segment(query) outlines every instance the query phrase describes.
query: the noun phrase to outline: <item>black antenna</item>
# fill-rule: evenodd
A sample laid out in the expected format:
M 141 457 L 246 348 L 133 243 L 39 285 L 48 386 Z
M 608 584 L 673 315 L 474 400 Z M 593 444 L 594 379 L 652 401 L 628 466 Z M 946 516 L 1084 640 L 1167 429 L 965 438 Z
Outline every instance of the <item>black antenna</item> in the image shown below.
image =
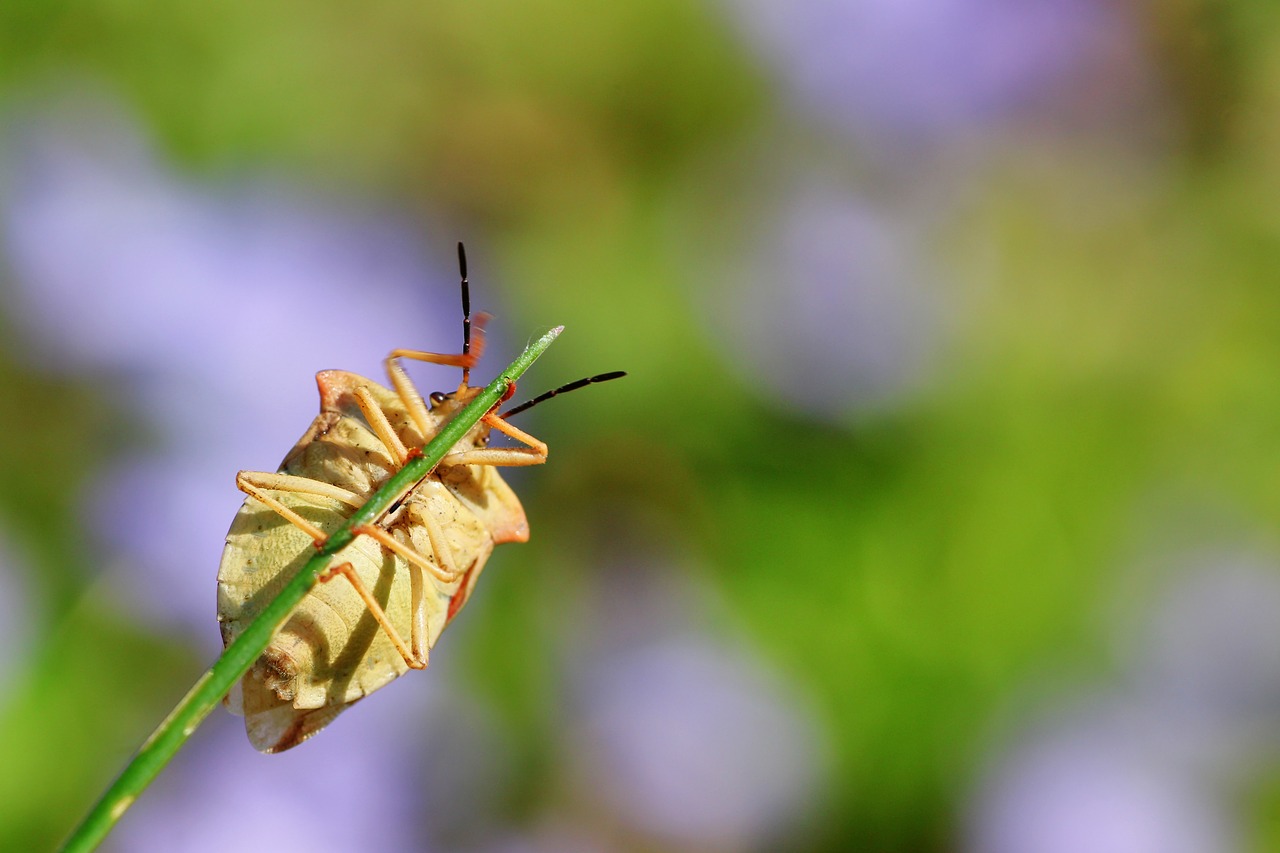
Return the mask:
M 463 323 L 464 343 L 462 352 L 464 356 L 470 355 L 471 343 L 471 314 L 469 288 L 465 250 L 463 244 L 460 240 L 457 246 L 458 258 L 461 281 L 461 290 L 463 313 Z M 464 365 L 462 382 L 464 386 L 468 385 L 470 368 Z
M 504 419 L 527 410 L 535 405 L 565 392 L 572 391 L 593 384 L 620 378 L 627 374 L 623 371 L 614 371 L 574 381 L 544 393 L 501 414 Z

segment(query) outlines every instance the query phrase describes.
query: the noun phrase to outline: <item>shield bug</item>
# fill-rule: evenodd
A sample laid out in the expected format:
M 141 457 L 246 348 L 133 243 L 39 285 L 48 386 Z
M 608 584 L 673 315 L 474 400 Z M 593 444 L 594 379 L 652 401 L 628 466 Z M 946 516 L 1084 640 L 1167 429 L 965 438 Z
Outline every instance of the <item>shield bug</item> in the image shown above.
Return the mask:
M 411 669 L 426 668 L 430 648 L 466 602 L 495 544 L 527 541 L 528 525 L 521 503 L 495 468 L 545 463 L 547 445 L 509 423 L 507 418 L 559 393 L 625 375 L 616 371 L 567 384 L 500 415 L 491 410 L 444 457 L 439 464 L 375 523 L 356 528 L 357 538 L 343 549 L 240 682 L 238 696 L 227 697 L 231 709 L 244 715 L 249 739 L 259 751 L 276 752 L 291 748 L 319 731 L 341 711 Z M 248 495 L 228 533 L 218 575 L 218 616 L 224 645 L 231 643 L 310 557 L 311 545 L 326 538 L 482 389 L 469 384 L 470 372 L 483 350 L 485 314 L 478 316 L 473 333 L 464 249 L 458 245 L 463 311 L 463 349 L 458 355 L 395 349 L 385 361 L 390 388 L 350 372 L 327 370 L 317 374 L 321 411 L 275 473 L 241 471 L 236 485 Z M 434 392 L 425 401 L 401 366 L 403 358 L 463 368 L 462 382 L 451 392 Z M 494 430 L 518 442 L 518 446 L 490 447 Z

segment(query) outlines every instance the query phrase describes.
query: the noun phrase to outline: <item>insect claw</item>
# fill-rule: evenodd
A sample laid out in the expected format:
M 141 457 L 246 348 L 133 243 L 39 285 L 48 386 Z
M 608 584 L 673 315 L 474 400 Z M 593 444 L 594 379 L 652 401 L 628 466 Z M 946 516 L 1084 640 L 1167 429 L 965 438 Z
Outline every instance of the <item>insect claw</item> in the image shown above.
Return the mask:
M 340 574 L 345 574 L 346 571 L 352 568 L 351 562 L 345 562 L 332 565 L 319 575 L 317 580 L 321 583 L 327 583 L 336 577 Z

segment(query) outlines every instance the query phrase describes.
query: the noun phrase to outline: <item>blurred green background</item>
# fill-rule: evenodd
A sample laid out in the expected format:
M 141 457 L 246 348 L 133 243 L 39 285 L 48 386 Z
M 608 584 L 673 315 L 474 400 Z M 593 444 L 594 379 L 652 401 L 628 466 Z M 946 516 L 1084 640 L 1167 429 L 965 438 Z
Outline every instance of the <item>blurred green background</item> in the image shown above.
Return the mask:
M 466 613 L 432 655 L 432 666 L 362 704 L 293 754 L 260 758 L 221 710 L 123 822 L 114 849 L 657 850 L 1192 851 L 1280 849 L 1280 481 L 1274 459 L 1280 428 L 1280 7 L 1266 2 L 895 0 L 658 0 L 648 3 L 140 3 L 87 0 L 0 6 L 0 399 L 6 440 L 0 454 L 0 850 L 49 849 L 218 652 L 213 590 L 221 537 L 239 504 L 234 471 L 272 468 L 315 414 L 312 372 L 338 366 L 374 375 L 391 347 L 451 348 L 458 332 L 453 242 L 467 242 L 476 304 L 497 314 L 486 370 L 498 370 L 528 336 L 563 322 L 569 331 L 521 383 L 522 397 L 585 374 L 625 368 L 629 378 L 541 406 L 522 424 L 552 445 L 548 466 L 511 475 L 531 517 L 532 542 L 499 549 Z M 425 385 L 449 388 L 454 374 L 421 372 Z

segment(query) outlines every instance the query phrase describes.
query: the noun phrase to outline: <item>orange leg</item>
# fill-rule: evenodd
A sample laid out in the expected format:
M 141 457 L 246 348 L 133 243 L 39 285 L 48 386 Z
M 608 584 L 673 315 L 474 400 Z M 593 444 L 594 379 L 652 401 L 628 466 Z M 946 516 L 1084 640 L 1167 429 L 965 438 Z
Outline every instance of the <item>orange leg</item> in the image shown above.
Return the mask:
M 393 387 L 418 431 L 425 441 L 429 440 L 437 431 L 425 402 L 412 381 L 401 366 L 394 353 L 385 362 L 386 371 Z
M 455 582 L 459 575 L 454 572 L 445 572 L 443 568 L 451 568 L 451 557 L 449 564 L 441 559 L 441 566 L 434 565 L 416 550 L 396 540 L 384 529 L 371 525 L 363 525 L 353 529 L 354 534 L 368 536 L 393 553 L 403 558 L 410 563 L 409 575 L 410 579 L 411 643 L 415 657 L 425 661 L 427 652 L 426 639 L 425 571 L 445 583 Z
M 387 634 L 389 638 L 410 668 L 417 669 L 427 668 L 428 660 L 428 651 L 422 640 L 422 633 L 415 617 L 413 628 L 413 650 L 406 645 L 398 630 L 391 623 L 382 607 L 369 591 L 349 561 L 330 568 L 319 577 L 320 582 L 329 582 L 339 575 L 345 576 L 362 599 L 371 614 Z M 419 585 L 419 600 L 421 590 Z
M 455 583 L 461 576 L 439 523 L 428 511 L 416 514 L 426 528 L 436 559 L 435 563 L 411 547 L 395 539 L 385 530 L 374 525 L 362 525 L 352 530 L 356 536 L 365 535 L 408 562 L 416 571 L 410 571 L 411 595 L 411 645 L 406 645 L 377 602 L 348 563 L 329 569 L 320 580 L 327 581 L 339 574 L 346 575 L 375 618 L 386 632 L 411 668 L 425 668 L 427 659 L 424 571 L 443 583 Z M 237 477 L 237 486 L 263 503 L 307 534 L 319 545 L 327 539 L 327 535 L 267 492 L 273 490 L 334 498 L 357 508 L 363 503 L 358 495 L 330 484 L 292 475 L 261 472 L 240 472 Z
M 427 659 L 425 594 L 423 572 L 429 573 L 443 583 L 454 583 L 462 576 L 455 567 L 453 557 L 437 520 L 427 512 L 417 515 L 425 524 L 438 564 L 433 563 L 414 549 L 394 539 L 385 529 L 372 525 L 362 525 L 352 530 L 356 536 L 367 535 L 395 554 L 405 559 L 415 570 L 410 571 L 411 619 L 411 651 L 391 624 L 382 608 L 371 595 L 348 563 L 328 570 L 321 580 L 330 580 L 337 574 L 345 574 L 411 668 L 425 668 Z M 240 472 L 236 479 L 239 487 L 306 533 L 320 546 L 328 536 L 265 490 L 277 490 L 336 498 L 357 507 L 362 503 L 357 495 L 329 484 L 291 475 L 260 472 Z
M 368 592 L 348 563 L 343 567 L 331 568 L 321 580 L 328 580 L 338 573 L 346 574 L 379 623 L 386 631 L 411 668 L 424 668 L 427 660 L 425 594 L 421 569 L 427 568 L 444 582 L 457 581 L 456 572 L 452 571 L 452 555 L 440 561 L 451 570 L 444 573 L 416 551 L 394 540 L 386 531 L 371 525 L 364 525 L 352 531 L 357 535 L 368 535 L 419 569 L 410 573 L 412 626 L 411 634 L 412 652 L 408 650 L 381 608 Z M 320 546 L 328 536 L 266 491 L 274 490 L 331 497 L 358 508 L 363 503 L 357 495 L 330 484 L 291 475 L 260 472 L 240 472 L 237 476 L 238 487 L 264 504 L 308 535 Z M 433 548 L 437 542 L 432 534 Z
M 485 348 L 485 327 L 491 316 L 486 313 L 480 313 L 474 320 L 472 336 L 468 351 L 460 354 L 446 354 L 408 349 L 396 349 L 391 352 L 388 359 L 408 358 L 443 365 L 460 367 L 468 370 L 476 365 Z
M 460 367 L 473 367 L 477 359 L 475 354 L 444 354 L 417 350 L 403 349 L 397 349 L 392 351 L 389 357 L 394 359 L 407 358 L 442 365 Z
M 491 411 L 480 420 L 496 430 L 528 446 L 513 448 L 480 448 L 447 454 L 441 461 L 442 466 L 467 465 L 518 466 L 527 466 L 545 463 L 548 455 L 548 448 L 546 444 L 529 434 L 512 425 Z
M 375 434 L 387 449 L 397 466 L 403 466 L 409 455 L 407 450 L 381 408 L 374 399 L 366 387 L 360 385 L 355 392 L 356 401 L 363 415 Z
M 396 540 L 385 529 L 371 525 L 363 525 L 352 530 L 355 535 L 367 535 L 420 569 L 429 573 L 443 583 L 453 583 L 462 575 L 453 566 L 452 555 L 449 551 L 438 522 L 435 518 L 424 512 L 418 515 L 426 524 L 433 549 L 441 565 L 433 563 L 416 550 Z
M 418 350 L 404 349 L 393 350 L 385 361 L 386 370 L 394 388 L 404 404 L 409 414 L 425 440 L 434 434 L 427 408 L 420 394 L 399 363 L 399 359 L 404 358 L 462 368 L 463 376 L 457 392 L 463 392 L 468 386 L 469 372 L 477 363 L 485 348 L 484 328 L 491 315 L 482 312 L 476 317 L 466 353 L 446 354 Z
M 238 488 L 264 504 L 307 534 L 318 544 L 324 542 L 328 536 L 301 517 L 298 513 L 270 495 L 267 491 L 281 491 L 299 494 L 307 494 L 333 498 L 357 509 L 363 502 L 359 496 L 347 490 L 319 481 L 287 474 L 244 471 L 237 473 L 236 484 Z

